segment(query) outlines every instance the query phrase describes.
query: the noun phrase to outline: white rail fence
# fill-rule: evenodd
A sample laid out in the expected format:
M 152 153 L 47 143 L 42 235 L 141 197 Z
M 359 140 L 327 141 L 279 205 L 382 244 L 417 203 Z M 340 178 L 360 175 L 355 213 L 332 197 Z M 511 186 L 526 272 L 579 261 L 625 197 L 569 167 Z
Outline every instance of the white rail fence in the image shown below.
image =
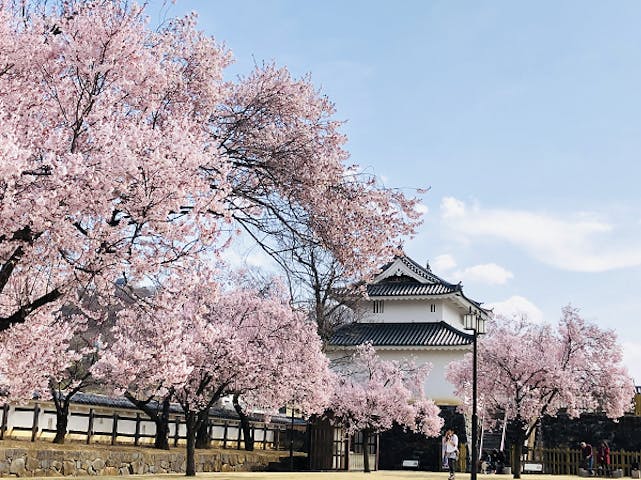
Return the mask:
M 155 423 L 142 412 L 89 405 L 71 404 L 66 438 L 72 441 L 82 441 L 88 444 L 153 444 L 156 431 Z M 0 405 L 0 440 L 7 438 L 30 438 L 32 442 L 38 439 L 53 439 L 56 431 L 56 412 L 53 404 L 36 402 L 28 405 Z M 299 439 L 304 432 L 306 427 L 299 422 L 294 425 L 253 421 L 250 423 L 256 449 L 285 450 L 289 448 L 292 435 Z M 244 448 L 243 433 L 238 420 L 211 416 L 209 420 L 209 430 L 210 444 L 217 447 L 236 449 Z M 183 415 L 174 413 L 170 417 L 169 438 L 175 447 L 186 440 L 186 429 Z

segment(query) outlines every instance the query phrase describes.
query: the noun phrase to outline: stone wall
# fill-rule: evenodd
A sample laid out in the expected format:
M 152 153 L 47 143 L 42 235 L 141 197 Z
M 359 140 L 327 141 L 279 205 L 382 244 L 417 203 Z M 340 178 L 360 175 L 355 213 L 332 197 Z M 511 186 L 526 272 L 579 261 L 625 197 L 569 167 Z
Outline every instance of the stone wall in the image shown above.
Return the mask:
M 3 448 L 0 442 L 0 477 L 31 477 L 60 476 L 149 474 L 162 473 L 185 473 L 186 458 L 184 450 L 166 451 L 131 449 L 108 449 L 100 450 L 84 449 L 80 446 L 76 447 L 36 449 L 32 448 Z M 265 470 L 269 462 L 277 460 L 279 452 L 256 452 L 213 450 L 197 452 L 195 457 L 197 471 L 248 471 Z

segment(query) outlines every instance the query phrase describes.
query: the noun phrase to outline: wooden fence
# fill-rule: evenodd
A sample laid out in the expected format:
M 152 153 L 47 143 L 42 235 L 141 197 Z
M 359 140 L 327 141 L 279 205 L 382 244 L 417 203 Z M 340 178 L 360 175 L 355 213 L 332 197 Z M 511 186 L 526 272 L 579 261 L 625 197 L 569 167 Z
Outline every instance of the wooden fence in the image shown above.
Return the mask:
M 75 406 L 69 413 L 67 434 L 70 440 L 104 444 L 152 444 L 155 436 L 155 423 L 143 413 L 125 410 L 110 412 L 100 406 L 95 408 L 80 406 Z M 35 403 L 27 406 L 15 406 L 5 405 L 0 408 L 0 440 L 7 438 L 28 438 L 32 441 L 41 438 L 53 438 L 55 432 L 56 410 L 45 404 Z M 300 444 L 307 426 L 298 423 L 293 425 L 280 423 L 251 422 L 252 435 L 255 442 L 255 449 L 288 450 L 293 437 Z M 240 449 L 245 447 L 239 420 L 210 417 L 208 426 L 210 441 L 210 445 L 225 448 Z M 174 447 L 186 441 L 186 428 L 183 416 L 176 414 L 171 418 L 169 435 Z
M 582 467 L 582 456 L 580 450 L 555 448 L 553 449 L 536 449 L 534 452 L 534 461 L 542 463 L 544 473 L 548 474 L 571 475 L 578 475 L 579 468 Z M 641 458 L 641 452 L 630 452 L 623 450 L 619 451 L 613 451 L 610 453 L 611 463 L 610 468 L 614 470 L 621 469 L 626 476 L 630 474 L 633 465 L 638 465 Z M 596 459 L 595 457 L 594 469 L 598 474 Z

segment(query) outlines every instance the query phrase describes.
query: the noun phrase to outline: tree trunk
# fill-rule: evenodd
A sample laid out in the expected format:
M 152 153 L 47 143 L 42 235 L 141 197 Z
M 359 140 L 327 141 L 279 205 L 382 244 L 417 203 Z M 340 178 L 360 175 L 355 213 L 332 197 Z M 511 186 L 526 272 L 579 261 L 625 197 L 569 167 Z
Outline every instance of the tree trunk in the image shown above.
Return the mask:
M 247 451 L 254 451 L 254 439 L 252 435 L 251 429 L 248 417 L 243 410 L 242 406 L 240 405 L 238 399 L 239 397 L 238 393 L 233 396 L 233 405 L 239 417 L 243 434 L 245 449 Z
M 363 447 L 363 457 L 364 473 L 370 473 L 371 471 L 369 461 L 369 442 L 370 432 L 367 428 L 362 431 Z
M 56 434 L 53 440 L 53 443 L 58 444 L 64 444 L 65 438 L 67 432 L 68 420 L 69 406 L 69 402 L 65 399 L 54 403 L 56 403 Z
M 154 420 L 156 428 L 156 432 L 154 442 L 154 447 L 157 449 L 169 450 L 169 419 L 170 401 L 169 397 L 164 397 L 162 404 L 162 410 L 160 413 Z
M 209 420 L 209 416 L 207 411 L 199 412 L 198 416 L 199 424 L 197 431 L 195 444 L 195 448 L 200 449 L 206 449 L 210 448 Z
M 137 408 L 147 415 L 155 423 L 156 431 L 154 442 L 154 447 L 160 449 L 169 450 L 169 415 L 170 401 L 172 396 L 171 392 L 162 399 L 162 403 L 160 404 L 161 410 L 153 408 L 149 405 L 150 400 L 140 400 L 136 398 L 129 392 L 125 392 L 124 396 Z
M 196 476 L 195 465 L 195 449 L 197 426 L 197 420 L 195 412 L 187 412 L 185 417 L 187 441 L 186 454 L 186 476 Z

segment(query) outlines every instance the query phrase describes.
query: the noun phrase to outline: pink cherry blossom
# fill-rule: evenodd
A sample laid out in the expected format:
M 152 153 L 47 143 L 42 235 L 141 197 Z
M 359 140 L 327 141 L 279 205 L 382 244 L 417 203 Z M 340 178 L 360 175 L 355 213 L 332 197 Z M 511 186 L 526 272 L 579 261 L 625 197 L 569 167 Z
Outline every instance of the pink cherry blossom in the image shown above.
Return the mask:
M 563 309 L 561 319 L 556 328 L 546 324 L 536 324 L 521 320 L 498 317 L 489 323 L 487 335 L 480 338 L 478 350 L 478 379 L 479 407 L 483 418 L 496 420 L 506 418 L 515 425 L 519 436 L 514 442 L 519 450 L 539 419 L 545 415 L 555 415 L 562 409 L 572 416 L 578 416 L 581 412 L 600 411 L 612 418 L 620 417 L 630 409 L 634 391 L 633 382 L 622 363 L 622 352 L 614 331 L 604 330 L 584 320 L 576 308 L 568 306 Z M 468 354 L 463 360 L 449 364 L 447 377 L 456 387 L 456 394 L 465 401 L 464 406 L 470 409 L 471 395 L 472 356 Z M 519 475 L 520 465 L 515 465 L 515 476 Z
M 303 315 L 292 310 L 281 288 L 274 286 L 267 294 L 246 288 L 238 289 L 213 279 L 211 272 L 190 272 L 188 276 L 169 279 L 151 298 L 119 313 L 113 332 L 114 340 L 95 367 L 95 373 L 115 386 L 120 393 L 126 390 L 137 396 L 164 398 L 170 393 L 172 400 L 180 404 L 186 416 L 188 443 L 188 474 L 193 473 L 193 450 L 197 430 L 207 418 L 209 409 L 224 395 L 241 395 L 246 408 L 272 412 L 287 403 L 294 402 L 307 413 L 321 413 L 326 406 L 332 389 L 332 377 L 328 369 L 328 361 L 321 351 L 321 343 L 313 325 L 306 322 Z
M 187 257 L 205 253 L 214 258 L 228 245 L 233 232 L 239 227 L 251 232 L 257 241 L 266 243 L 284 229 L 330 250 L 342 264 L 366 273 L 374 268 L 417 226 L 416 201 L 358 174 L 350 163 L 332 103 L 314 88 L 309 77 L 294 80 L 286 69 L 264 64 L 236 82 L 223 81 L 224 70 L 231 61 L 230 51 L 196 29 L 196 15 L 167 21 L 158 31 L 149 28 L 144 8 L 126 1 L 92 2 L 60 0 L 56 2 L 1 2 L 0 7 L 0 156 L 0 330 L 24 321 L 33 310 L 67 295 L 70 302 L 89 290 L 110 295 L 112 281 L 121 276 L 138 281 L 164 275 L 167 269 Z

